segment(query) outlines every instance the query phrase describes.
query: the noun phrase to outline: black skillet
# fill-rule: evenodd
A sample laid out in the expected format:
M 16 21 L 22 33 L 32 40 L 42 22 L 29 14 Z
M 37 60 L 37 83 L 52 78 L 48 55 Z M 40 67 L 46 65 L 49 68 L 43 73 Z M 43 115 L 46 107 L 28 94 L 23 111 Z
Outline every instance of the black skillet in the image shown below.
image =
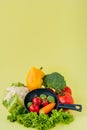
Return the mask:
M 44 88 L 39 88 L 41 89 L 37 89 L 33 90 L 26 95 L 24 100 L 24 104 L 28 112 L 29 112 L 29 110 L 28 105 L 27 107 L 28 102 L 32 102 L 32 100 L 35 96 L 39 96 L 38 97 L 42 94 L 44 94 L 48 96 L 49 96 L 49 95 L 54 97 L 55 99 L 56 105 L 54 109 L 57 109 L 58 111 L 58 108 L 65 108 L 77 111 L 81 112 L 82 110 L 82 105 L 78 104 L 60 104 L 57 96 L 55 93 L 49 90 Z

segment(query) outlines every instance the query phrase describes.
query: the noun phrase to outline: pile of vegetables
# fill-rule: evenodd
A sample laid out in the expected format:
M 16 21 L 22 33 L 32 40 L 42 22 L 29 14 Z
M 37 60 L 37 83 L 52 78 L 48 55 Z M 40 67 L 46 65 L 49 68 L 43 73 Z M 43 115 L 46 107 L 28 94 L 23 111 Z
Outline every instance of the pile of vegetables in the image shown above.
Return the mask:
M 72 91 L 70 87 L 68 87 L 64 78 L 65 77 L 60 74 L 61 73 L 55 72 L 46 75 L 42 70 L 42 68 L 39 69 L 35 67 L 32 67 L 29 71 L 26 77 L 26 85 L 23 85 L 25 84 L 19 82 L 17 83 L 12 83 L 10 87 L 8 89 L 7 87 L 7 92 L 3 100 L 3 104 L 7 109 L 9 112 L 9 116 L 8 114 L 7 118 L 10 122 L 14 122 L 16 121 L 21 124 L 22 124 L 26 127 L 29 127 L 36 128 L 39 130 L 47 130 L 53 127 L 55 127 L 55 125 L 61 122 L 62 123 L 68 124 L 74 120 L 73 115 L 68 111 L 61 109 L 58 110 L 54 109 L 56 102 L 55 104 L 55 100 L 53 97 L 42 94 L 41 93 L 40 97 L 34 97 L 32 101 L 27 104 L 30 112 L 28 112 L 24 106 L 24 99 L 27 93 L 28 93 L 33 90 L 38 89 L 43 87 L 48 89 L 56 94 L 60 103 L 71 104 L 75 103 L 72 95 Z M 50 116 L 49 113 L 49 112 L 51 112 Z
M 44 95 L 46 94 L 41 94 L 39 97 L 35 95 L 35 97 L 33 97 L 32 102 L 28 102 L 27 105 L 30 112 L 36 112 L 40 114 L 40 113 L 44 113 L 47 114 L 55 107 L 56 103 L 55 102 L 55 98 L 54 97 L 49 95 L 50 96 Z

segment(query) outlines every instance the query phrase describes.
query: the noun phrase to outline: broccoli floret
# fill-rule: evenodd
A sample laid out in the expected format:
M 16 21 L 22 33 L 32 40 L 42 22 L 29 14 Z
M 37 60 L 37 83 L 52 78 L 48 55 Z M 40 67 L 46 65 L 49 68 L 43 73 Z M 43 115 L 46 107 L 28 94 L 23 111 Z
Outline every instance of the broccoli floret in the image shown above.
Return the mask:
M 61 92 L 64 88 L 66 85 L 66 83 L 64 77 L 60 74 L 56 72 L 53 72 L 53 73 L 45 75 L 43 79 L 43 85 L 48 88 L 52 88 L 56 90 L 56 92 Z

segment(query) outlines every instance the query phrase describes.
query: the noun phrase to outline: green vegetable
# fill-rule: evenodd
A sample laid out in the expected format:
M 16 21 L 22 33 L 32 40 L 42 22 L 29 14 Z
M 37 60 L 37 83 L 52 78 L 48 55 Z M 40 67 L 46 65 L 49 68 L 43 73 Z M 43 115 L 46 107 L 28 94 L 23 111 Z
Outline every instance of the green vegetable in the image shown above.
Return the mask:
M 9 113 L 10 111 L 10 113 L 17 107 L 15 106 L 19 105 L 23 106 L 24 105 L 23 101 L 25 101 L 23 99 L 19 98 L 17 94 L 15 94 L 7 101 L 8 100 L 3 100 L 2 103 L 7 109 Z
M 24 84 L 20 82 L 15 82 L 17 83 L 12 83 L 11 86 L 18 86 L 16 87 L 24 86 L 25 88 L 25 85 Z
M 59 122 L 66 124 L 68 124 L 74 120 L 73 114 L 72 116 L 69 112 L 62 111 L 64 110 L 62 109 L 58 110 L 60 111 L 54 110 L 52 110 L 52 115 L 51 116 L 55 124 Z
M 33 112 L 27 114 L 21 115 L 23 116 L 19 115 L 17 118 L 17 122 L 21 123 L 22 124 L 27 127 L 37 128 L 39 130 L 47 130 L 51 128 L 56 126 L 56 124 L 61 123 L 59 122 L 66 124 L 68 124 L 73 121 L 73 116 L 68 112 L 64 112 L 62 109 L 58 111 L 56 110 L 52 110 L 52 113 L 49 117 L 47 114 L 41 113 L 39 116 L 37 113 Z
M 8 108 L 9 104 L 10 103 L 6 100 L 3 100 L 2 104 L 7 108 Z
M 28 102 L 27 107 L 30 107 L 32 104 L 32 102 Z
M 24 125 L 25 127 L 29 127 L 36 128 L 37 126 L 38 125 L 39 125 L 40 121 L 38 124 L 37 122 L 39 116 L 38 115 L 36 112 L 31 112 L 29 113 L 21 115 L 23 116 L 19 115 L 17 118 L 17 122 Z
M 53 111 L 52 109 L 52 112 L 50 116 L 46 115 L 48 114 L 40 113 L 40 115 L 39 115 L 35 112 L 33 112 L 27 113 L 24 107 L 22 106 L 18 106 L 20 105 L 16 106 L 15 110 L 9 115 L 8 115 L 7 119 L 11 121 L 12 122 L 16 121 L 21 124 L 22 124 L 26 127 L 36 128 L 38 130 L 47 130 L 56 126 L 56 124 L 61 123 L 68 124 L 73 121 L 73 117 L 69 112 L 65 112 L 61 109 L 58 111 L 54 109 Z
M 40 97 L 42 99 L 46 99 L 48 97 L 44 94 L 41 94 Z
M 56 90 L 56 92 L 61 92 L 64 88 L 66 85 L 66 83 L 64 77 L 60 74 L 56 72 L 49 74 L 44 76 L 43 81 L 43 85 L 47 88 L 52 88 Z
M 11 113 L 11 114 L 7 116 L 7 119 L 11 121 L 9 122 L 13 122 L 17 120 L 18 115 L 22 115 L 28 112 L 26 110 L 23 106 L 18 105 L 17 104 L 15 108 Z
M 48 96 L 47 99 L 50 103 L 53 102 L 55 102 L 55 98 L 52 96 Z
M 17 104 L 18 104 L 18 96 L 16 94 L 12 96 L 9 101 L 5 100 L 3 100 L 3 104 L 7 109 L 10 113 L 11 112 L 15 109 Z

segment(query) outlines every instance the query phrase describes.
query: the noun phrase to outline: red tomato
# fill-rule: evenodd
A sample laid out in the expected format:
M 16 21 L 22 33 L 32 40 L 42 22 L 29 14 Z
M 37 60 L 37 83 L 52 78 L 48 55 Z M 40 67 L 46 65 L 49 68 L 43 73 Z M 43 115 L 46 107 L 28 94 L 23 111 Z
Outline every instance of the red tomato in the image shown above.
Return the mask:
M 32 103 L 40 106 L 42 102 L 41 98 L 39 97 L 35 97 L 32 99 Z
M 42 106 L 45 106 L 49 104 L 48 100 L 43 100 L 42 102 Z
M 63 90 L 62 92 L 64 93 L 68 93 L 72 95 L 72 91 L 70 87 L 66 86 Z
M 32 104 L 29 108 L 30 112 L 37 112 L 38 114 L 39 110 L 39 106 L 34 104 Z
M 63 95 L 59 95 L 58 93 L 58 97 L 59 103 L 68 104 L 73 104 L 74 103 L 74 99 L 73 99 L 72 95 L 68 94 L 70 93 L 66 93 Z

